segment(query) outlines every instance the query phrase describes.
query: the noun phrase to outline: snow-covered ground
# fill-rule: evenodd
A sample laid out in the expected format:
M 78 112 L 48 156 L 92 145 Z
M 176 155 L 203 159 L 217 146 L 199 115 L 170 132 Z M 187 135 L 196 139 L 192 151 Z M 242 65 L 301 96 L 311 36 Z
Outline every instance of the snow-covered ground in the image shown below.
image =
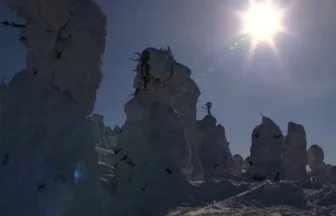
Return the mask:
M 180 207 L 172 211 L 167 215 L 172 216 L 241 216 L 336 216 L 336 188 L 330 186 L 320 187 L 316 185 L 309 188 L 303 188 L 294 182 L 285 182 L 277 183 L 265 182 L 251 185 L 249 190 L 223 200 L 216 201 L 195 207 Z

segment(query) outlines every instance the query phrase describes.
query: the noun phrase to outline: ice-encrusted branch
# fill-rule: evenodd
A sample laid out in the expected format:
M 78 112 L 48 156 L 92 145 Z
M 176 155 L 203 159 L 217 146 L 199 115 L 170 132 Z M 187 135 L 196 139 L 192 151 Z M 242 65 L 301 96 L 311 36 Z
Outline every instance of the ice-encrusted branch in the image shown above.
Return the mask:
M 211 114 L 212 103 L 210 102 L 208 102 L 201 108 L 207 111 L 206 112 L 208 113 L 208 115 L 212 115 Z
M 13 22 L 3 21 L 0 23 L 4 26 L 6 26 L 16 28 L 23 28 L 27 25 L 22 24 L 18 24 Z

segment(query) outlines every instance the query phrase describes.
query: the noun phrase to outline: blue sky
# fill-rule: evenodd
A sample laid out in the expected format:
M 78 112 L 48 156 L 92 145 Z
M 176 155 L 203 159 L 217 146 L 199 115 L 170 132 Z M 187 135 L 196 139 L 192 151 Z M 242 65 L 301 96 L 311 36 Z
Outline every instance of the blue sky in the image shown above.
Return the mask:
M 233 9 L 243 9 L 248 1 L 228 0 L 97 0 L 108 17 L 108 46 L 105 54 L 103 71 L 104 77 L 98 95 L 95 112 L 104 115 L 106 123 L 111 126 L 124 124 L 125 116 L 123 110 L 124 103 L 129 99 L 129 94 L 133 92 L 132 85 L 135 63 L 130 60 L 133 52 L 141 50 L 148 46 L 160 48 L 170 45 L 176 59 L 190 68 L 202 92 L 198 107 L 210 100 L 213 104 L 213 114 L 225 128 L 232 152 L 248 155 L 252 130 L 261 120 L 259 112 L 273 119 L 286 134 L 287 121 L 293 121 L 304 125 L 307 133 L 308 144 L 320 144 L 324 149 L 327 162 L 336 164 L 335 132 L 336 108 L 336 60 L 336 30 L 332 27 L 336 21 L 336 15 L 331 8 L 336 8 L 336 1 L 332 0 L 317 1 L 311 0 L 299 1 L 287 14 L 285 24 L 291 30 L 292 36 L 281 34 L 276 36 L 277 53 L 264 46 L 258 48 L 251 59 L 247 59 L 249 44 L 248 40 L 241 43 L 236 50 L 228 49 L 236 38 L 236 34 L 239 29 L 239 22 L 234 16 Z M 18 30 L 0 27 L 0 54 L 1 76 L 8 80 L 25 66 L 25 49 L 18 41 Z M 0 20 L 18 20 L 0 4 Z M 289 5 L 293 0 L 281 0 L 280 5 Z M 199 119 L 206 114 L 199 108 Z

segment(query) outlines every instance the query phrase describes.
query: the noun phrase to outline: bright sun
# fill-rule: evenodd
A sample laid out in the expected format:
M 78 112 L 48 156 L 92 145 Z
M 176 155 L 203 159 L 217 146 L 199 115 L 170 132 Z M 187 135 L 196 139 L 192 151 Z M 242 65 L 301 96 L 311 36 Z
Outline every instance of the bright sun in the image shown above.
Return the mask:
M 283 10 L 280 9 L 269 0 L 264 0 L 264 1 L 257 3 L 254 1 L 250 1 L 249 8 L 245 12 L 239 13 L 242 20 L 242 26 L 241 33 L 246 34 L 250 36 L 252 40 L 252 45 L 253 47 L 262 42 L 266 42 L 273 46 L 274 46 L 273 38 L 275 34 L 284 31 L 282 23 L 282 19 L 284 14 Z

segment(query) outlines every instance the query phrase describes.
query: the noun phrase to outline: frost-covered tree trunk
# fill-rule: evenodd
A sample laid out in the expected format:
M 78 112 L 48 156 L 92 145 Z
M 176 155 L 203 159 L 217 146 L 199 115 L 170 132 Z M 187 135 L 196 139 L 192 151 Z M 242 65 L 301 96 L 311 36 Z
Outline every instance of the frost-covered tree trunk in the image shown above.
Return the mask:
M 3 104 L 0 116 L 0 156 L 2 163 L 0 170 L 0 207 L 3 215 L 28 215 L 43 216 L 48 215 L 77 216 L 98 216 L 101 209 L 101 190 L 99 182 L 97 159 L 94 149 L 94 143 L 89 132 L 89 126 L 85 118 L 93 109 L 96 93 L 102 76 L 101 71 L 101 60 L 106 44 L 106 19 L 98 5 L 93 0 L 5 0 L 7 6 L 19 16 L 26 20 L 25 26 L 21 32 L 21 37 L 27 49 L 26 68 L 20 72 L 10 81 L 3 97 Z

